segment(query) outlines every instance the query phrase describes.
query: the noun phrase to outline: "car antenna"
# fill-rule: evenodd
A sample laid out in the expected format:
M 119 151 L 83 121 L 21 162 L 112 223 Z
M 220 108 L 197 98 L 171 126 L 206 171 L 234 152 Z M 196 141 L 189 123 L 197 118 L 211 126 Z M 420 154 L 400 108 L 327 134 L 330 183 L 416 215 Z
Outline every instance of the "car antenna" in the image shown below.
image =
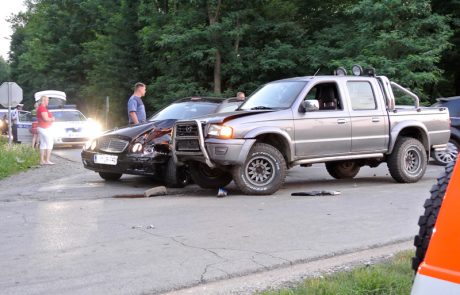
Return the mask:
M 320 66 L 313 76 L 314 77 L 317 75 L 321 68 Z

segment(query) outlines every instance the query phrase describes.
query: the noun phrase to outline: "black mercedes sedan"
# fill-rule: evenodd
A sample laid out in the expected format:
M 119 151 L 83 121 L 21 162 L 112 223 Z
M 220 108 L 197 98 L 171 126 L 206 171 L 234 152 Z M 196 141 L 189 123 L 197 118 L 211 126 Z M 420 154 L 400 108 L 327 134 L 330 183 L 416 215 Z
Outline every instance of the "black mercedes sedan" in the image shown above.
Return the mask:
M 113 181 L 117 180 L 124 174 L 143 175 L 154 176 L 158 179 L 162 179 L 168 187 L 184 187 L 188 182 L 189 177 L 186 167 L 176 167 L 170 155 L 170 143 L 172 127 L 177 120 L 186 119 L 191 119 L 213 113 L 233 111 L 243 102 L 236 99 L 207 98 L 201 97 L 189 97 L 178 100 L 154 114 L 147 123 L 129 126 L 109 131 L 85 144 L 82 151 L 81 156 L 84 167 L 98 173 L 103 179 Z

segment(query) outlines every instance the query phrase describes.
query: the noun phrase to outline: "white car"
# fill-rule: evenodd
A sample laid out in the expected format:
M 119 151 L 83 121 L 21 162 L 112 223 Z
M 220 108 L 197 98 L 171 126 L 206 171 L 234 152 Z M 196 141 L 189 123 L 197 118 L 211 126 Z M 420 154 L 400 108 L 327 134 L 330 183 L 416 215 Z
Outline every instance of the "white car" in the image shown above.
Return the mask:
M 92 138 L 99 136 L 102 131 L 100 124 L 93 120 L 87 118 L 79 111 L 75 109 L 49 109 L 49 111 L 55 118 L 55 120 L 50 128 L 53 132 L 55 145 L 80 145 L 85 143 Z

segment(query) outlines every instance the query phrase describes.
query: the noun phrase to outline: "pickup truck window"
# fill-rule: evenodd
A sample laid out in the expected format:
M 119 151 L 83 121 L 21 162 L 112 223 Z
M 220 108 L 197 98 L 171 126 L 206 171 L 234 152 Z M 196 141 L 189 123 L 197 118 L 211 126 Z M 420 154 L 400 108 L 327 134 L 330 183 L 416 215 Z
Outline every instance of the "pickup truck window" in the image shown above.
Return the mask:
M 304 100 L 310 100 L 314 99 L 318 100 L 319 106 L 319 110 L 342 110 L 342 105 L 338 94 L 337 85 L 334 83 L 321 83 L 316 85 L 312 88 L 310 90 L 307 94 Z
M 347 81 L 347 86 L 349 93 L 351 104 L 353 110 L 369 110 L 376 109 L 377 107 L 374 94 L 372 88 L 371 84 L 369 82 L 361 81 Z
M 250 96 L 246 102 L 240 107 L 241 110 L 262 109 L 280 109 L 289 108 L 302 90 L 306 86 L 307 82 L 299 81 L 284 81 L 280 82 L 272 83 L 265 85 Z

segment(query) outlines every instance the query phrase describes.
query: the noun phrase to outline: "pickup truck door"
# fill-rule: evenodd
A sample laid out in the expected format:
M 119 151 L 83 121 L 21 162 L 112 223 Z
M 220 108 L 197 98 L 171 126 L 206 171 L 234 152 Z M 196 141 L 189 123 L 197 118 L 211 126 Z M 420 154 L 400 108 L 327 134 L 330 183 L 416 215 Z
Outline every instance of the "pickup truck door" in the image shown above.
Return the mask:
M 351 125 L 349 113 L 344 107 L 342 98 L 338 90 L 338 85 L 334 82 L 322 83 L 313 86 L 304 99 L 316 99 L 320 101 L 325 92 L 324 87 L 335 93 L 333 95 L 336 102 L 336 107 L 329 107 L 315 111 L 307 112 L 295 111 L 293 115 L 294 119 L 295 135 L 295 154 L 296 158 L 303 158 L 324 157 L 349 154 L 351 149 Z
M 350 113 L 352 132 L 351 153 L 358 153 L 386 151 L 388 149 L 389 131 L 388 117 L 382 91 L 376 80 L 359 80 L 355 79 L 346 81 L 347 94 L 350 105 Z

